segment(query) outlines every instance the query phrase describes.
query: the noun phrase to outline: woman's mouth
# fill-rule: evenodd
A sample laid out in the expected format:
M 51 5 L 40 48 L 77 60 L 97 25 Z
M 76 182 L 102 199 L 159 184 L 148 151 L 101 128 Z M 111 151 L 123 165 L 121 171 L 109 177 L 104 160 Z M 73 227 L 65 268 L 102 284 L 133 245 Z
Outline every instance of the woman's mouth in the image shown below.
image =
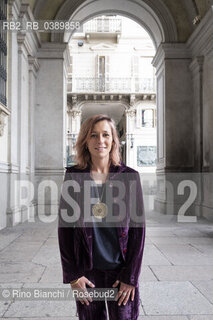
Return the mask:
M 94 149 L 101 151 L 105 149 L 107 147 L 98 147 Z

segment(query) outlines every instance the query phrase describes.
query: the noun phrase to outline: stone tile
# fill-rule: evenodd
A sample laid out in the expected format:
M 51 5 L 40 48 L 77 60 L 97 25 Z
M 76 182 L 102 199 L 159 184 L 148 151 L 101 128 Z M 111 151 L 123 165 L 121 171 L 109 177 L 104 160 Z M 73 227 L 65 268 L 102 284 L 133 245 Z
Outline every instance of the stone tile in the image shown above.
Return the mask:
M 150 268 L 156 276 L 158 280 L 167 281 L 171 280 L 172 281 L 203 280 L 209 280 L 213 279 L 213 267 L 211 266 L 188 266 L 184 265 L 186 266 L 150 266 Z
M 53 246 L 43 245 L 33 258 L 32 262 L 47 266 L 54 266 L 58 264 L 61 264 L 61 261 L 58 247 Z
M 192 224 L 190 227 L 190 223 L 186 229 L 185 225 L 183 228 L 181 228 L 174 230 L 174 234 L 179 237 L 191 237 L 195 238 L 196 237 L 200 237 L 202 238 L 206 236 L 207 238 L 208 236 L 204 234 L 204 233 L 199 230 L 195 229 L 195 224 Z
M 1 252 L 1 261 L 14 262 L 18 262 L 31 261 L 36 253 L 39 249 L 41 245 L 39 241 L 38 243 L 23 243 L 22 245 L 13 243 L 14 244 L 12 244 Z
M 48 246 L 55 246 L 55 247 L 57 250 L 59 246 L 58 242 L 58 238 L 56 237 L 49 237 L 45 242 L 45 244 L 43 245 Z
M 139 311 L 139 315 L 144 315 L 144 310 L 143 310 L 141 301 L 140 300 Z
M 63 282 L 62 273 L 62 268 L 60 264 L 58 264 L 54 266 L 47 266 L 39 282 L 42 283 L 48 283 L 57 282 L 61 283 Z
M 152 244 L 152 242 L 149 237 L 146 236 L 145 240 L 145 244 Z
M 155 244 L 157 245 L 160 244 L 189 244 L 193 245 L 202 244 L 208 244 L 213 245 L 213 241 L 212 239 L 203 237 L 204 238 L 198 237 L 180 237 L 174 236 L 176 237 L 150 237 L 150 241 Z
M 143 260 L 143 265 L 170 265 L 170 263 L 168 259 L 160 251 L 156 246 L 152 245 L 145 245 L 144 249 Z
M 68 304 L 68 301 L 45 301 L 41 300 L 43 301 L 16 301 L 10 305 L 4 316 L 7 317 L 23 317 L 21 318 L 28 317 L 26 318 L 33 317 L 42 317 L 46 318 L 53 317 L 57 317 L 58 320 L 60 316 L 61 317 L 74 316 L 76 315 L 76 311 L 75 302 L 71 301 Z
M 194 244 L 194 247 L 200 251 L 201 252 L 207 255 L 212 258 L 213 256 L 213 240 L 211 244 Z
M 7 229 L 3 229 L 5 230 L 0 231 L 0 251 L 4 249 L 9 245 L 15 240 L 20 237 L 22 233 L 21 232 L 17 232 L 13 231 L 14 232 L 8 232 Z
M 213 315 L 195 315 L 193 316 L 189 316 L 189 320 L 213 320 Z
M 163 253 L 172 264 L 177 265 L 213 265 L 213 258 L 212 258 L 205 254 L 200 252 L 199 250 L 194 247 L 190 245 L 174 245 L 162 244 L 158 244 L 157 246 L 159 250 Z
M 55 227 L 57 228 L 53 228 L 55 229 L 51 231 L 50 236 L 51 237 L 58 237 L 58 227 Z
M 164 281 L 160 282 L 144 282 L 140 290 L 140 295 L 142 302 L 144 311 L 146 315 L 175 315 L 206 314 L 213 314 L 213 306 L 189 281 L 183 282 L 169 282 Z
M 9 320 L 48 320 L 46 319 L 51 320 L 79 320 L 79 318 L 72 316 L 62 317 L 58 317 L 59 316 L 55 317 L 44 317 L 46 318 L 42 317 L 37 318 L 33 317 L 34 318 L 30 317 L 31 318 L 27 317 L 27 318 L 23 317 L 15 318 L 17 317 L 13 318 L 15 317 L 11 318 L 4 318 L 2 319 Z
M 145 281 L 157 281 L 157 280 L 156 276 L 155 276 L 150 268 L 151 267 L 145 266 L 142 265 L 142 267 L 140 276 L 139 280 L 140 278 L 140 283 L 143 283 Z
M 144 317 L 139 317 L 138 320 L 145 320 L 143 319 L 148 320 L 188 320 L 188 317 L 186 316 L 142 316 Z
M 38 281 L 41 283 L 48 283 L 57 282 L 62 283 L 63 281 L 62 272 L 62 268 L 60 264 L 58 264 L 54 266 L 49 266 L 47 267 L 42 275 L 41 279 Z
M 209 281 L 192 281 L 192 284 L 213 304 L 213 280 Z
M 0 263 L 0 271 L 1 269 L 0 278 L 0 282 L 38 282 L 45 269 L 45 266 L 36 265 L 36 264 L 29 262 L 5 262 Z
M 0 319 L 4 318 L 3 317 L 3 316 L 9 307 L 9 306 L 11 302 L 9 301 L 0 301 Z
M 9 307 L 12 303 L 12 301 L 8 300 L 2 300 L 2 296 L 0 300 L 0 317 L 2 320 L 5 313 Z M 23 284 L 7 283 L 3 283 L 5 284 L 0 283 L 0 288 L 9 289 L 16 287 L 17 288 L 21 288 Z
M 59 283 L 55 281 L 55 282 L 50 283 L 44 282 L 46 283 L 25 283 L 23 286 L 23 288 L 36 288 L 40 289 L 41 288 L 45 288 L 64 289 L 70 288 L 70 285 L 68 284 L 64 284 L 61 282 Z
M 171 227 L 166 228 L 162 226 L 163 227 L 152 227 L 146 230 L 146 234 L 149 238 L 154 237 L 176 237 L 176 236 L 173 231 Z

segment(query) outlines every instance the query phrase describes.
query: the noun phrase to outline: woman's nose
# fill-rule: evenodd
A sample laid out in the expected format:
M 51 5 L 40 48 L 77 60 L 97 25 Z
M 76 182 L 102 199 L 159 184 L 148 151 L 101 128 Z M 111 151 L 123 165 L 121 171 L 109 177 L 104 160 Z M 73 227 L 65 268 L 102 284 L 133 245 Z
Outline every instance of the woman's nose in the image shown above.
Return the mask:
M 100 142 L 104 141 L 104 137 L 100 135 L 98 137 L 98 141 Z

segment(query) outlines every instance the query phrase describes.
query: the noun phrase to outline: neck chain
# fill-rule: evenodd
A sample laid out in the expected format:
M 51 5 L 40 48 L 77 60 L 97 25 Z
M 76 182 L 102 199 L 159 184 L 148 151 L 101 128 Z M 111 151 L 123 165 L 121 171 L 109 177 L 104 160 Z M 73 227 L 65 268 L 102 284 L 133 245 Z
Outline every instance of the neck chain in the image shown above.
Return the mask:
M 98 195 L 98 202 L 94 205 L 92 206 L 92 210 L 93 214 L 96 218 L 101 219 L 105 217 L 108 213 L 108 208 L 106 204 L 102 202 L 103 195 L 106 187 L 106 183 L 105 181 L 105 186 L 103 188 L 101 197 L 100 198 L 99 193 L 97 185 L 95 183 L 97 193 Z

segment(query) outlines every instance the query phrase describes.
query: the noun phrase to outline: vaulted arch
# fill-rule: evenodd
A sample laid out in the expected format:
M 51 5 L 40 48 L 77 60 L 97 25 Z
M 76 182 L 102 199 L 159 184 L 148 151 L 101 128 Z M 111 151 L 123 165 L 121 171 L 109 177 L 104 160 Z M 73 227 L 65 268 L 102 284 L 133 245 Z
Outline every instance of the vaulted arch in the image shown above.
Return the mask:
M 77 8 L 74 5 L 72 1 L 67 0 L 61 7 L 55 18 L 59 20 L 74 20 L 83 23 L 97 16 L 109 13 L 122 15 L 131 18 L 145 28 L 150 35 L 156 48 L 158 47 L 161 42 L 177 42 L 177 32 L 174 20 L 168 9 L 161 0 L 145 0 L 141 1 L 135 0 L 119 0 L 115 1 L 95 0 L 88 0 L 80 4 Z M 56 42 L 68 42 L 72 34 L 68 33 L 62 34 L 56 33 L 52 35 L 51 41 Z M 74 7 L 76 8 L 73 12 Z

